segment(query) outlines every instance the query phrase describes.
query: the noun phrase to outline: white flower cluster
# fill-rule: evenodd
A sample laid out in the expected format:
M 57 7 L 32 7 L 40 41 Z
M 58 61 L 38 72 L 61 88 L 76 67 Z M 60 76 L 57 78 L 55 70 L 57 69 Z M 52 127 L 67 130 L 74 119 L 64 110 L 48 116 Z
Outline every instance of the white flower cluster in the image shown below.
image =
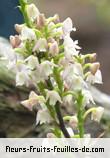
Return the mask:
M 60 22 L 58 15 L 49 18 L 45 18 L 44 14 L 41 14 L 34 4 L 26 5 L 26 11 L 28 18 L 30 20 L 31 26 L 24 24 L 16 24 L 15 28 L 18 34 L 14 36 L 10 36 L 10 41 L 12 48 L 11 54 L 8 53 L 2 54 L 7 62 L 7 66 L 10 70 L 14 72 L 16 77 L 16 85 L 21 86 L 25 85 L 27 86 L 34 85 L 37 89 L 41 95 L 37 95 L 34 91 L 30 92 L 29 99 L 21 102 L 21 103 L 30 110 L 32 110 L 34 106 L 40 105 L 40 110 L 38 110 L 37 119 L 37 125 L 40 121 L 40 124 L 47 122 L 48 123 L 55 119 L 57 120 L 54 107 L 58 101 L 62 106 L 66 100 L 71 104 L 75 103 L 80 90 L 83 96 L 83 100 L 82 104 L 84 108 L 89 103 L 95 104 L 94 103 L 90 90 L 91 84 L 98 83 L 102 83 L 102 78 L 100 69 L 100 65 L 98 62 L 94 62 L 96 59 L 96 54 L 91 54 L 83 55 L 79 52 L 81 48 L 78 45 L 78 41 L 73 41 L 70 35 L 70 31 L 76 31 L 76 27 L 73 27 L 72 20 L 68 17 L 64 22 Z M 78 124 L 78 120 L 76 115 L 71 117 L 69 121 L 71 126 L 76 128 Z M 101 109 L 96 112 L 92 114 L 92 119 L 100 121 L 101 117 L 99 113 Z M 53 110 L 53 115 L 51 114 Z M 73 100 L 72 102 L 69 100 Z

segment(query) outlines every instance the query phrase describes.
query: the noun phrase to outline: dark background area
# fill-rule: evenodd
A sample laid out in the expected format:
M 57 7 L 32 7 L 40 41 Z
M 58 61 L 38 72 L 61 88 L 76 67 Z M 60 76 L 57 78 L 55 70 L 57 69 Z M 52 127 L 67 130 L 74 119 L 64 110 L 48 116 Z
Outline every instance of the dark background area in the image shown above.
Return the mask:
M 18 4 L 18 0 L 0 0 L 0 36 L 8 38 L 10 35 L 15 33 L 14 30 L 14 24 L 18 23 L 22 23 L 22 17 L 21 12 L 20 14 L 18 7 L 17 9 Z

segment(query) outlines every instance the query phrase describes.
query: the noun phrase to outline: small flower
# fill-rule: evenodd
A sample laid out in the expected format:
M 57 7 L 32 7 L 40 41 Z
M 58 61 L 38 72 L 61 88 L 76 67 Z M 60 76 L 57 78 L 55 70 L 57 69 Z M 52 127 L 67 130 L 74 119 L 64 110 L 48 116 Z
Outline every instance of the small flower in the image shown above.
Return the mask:
M 66 107 L 69 107 L 67 105 L 71 106 L 72 104 L 73 106 L 73 96 L 71 95 L 66 95 L 68 96 L 63 97 L 63 104 L 62 105 Z
M 72 90 L 78 90 L 82 89 L 82 88 L 85 83 L 83 79 L 83 73 L 82 68 L 80 64 L 74 63 L 76 64 L 71 64 L 66 67 L 62 74 L 63 78 L 63 79 L 65 82 L 68 88 Z
M 70 64 L 66 66 L 63 72 L 63 77 L 64 79 L 68 77 L 69 75 L 70 79 L 72 75 L 83 76 L 83 70 L 81 64 L 77 63 L 73 63 L 75 64 Z
M 16 36 L 10 36 L 10 43 L 14 49 L 15 48 L 16 48 L 20 45 L 21 41 L 18 35 L 14 35 Z
M 30 98 L 26 100 L 21 102 L 22 105 L 27 108 L 31 111 L 32 111 L 33 107 L 33 106 L 38 105 L 44 103 L 45 103 L 45 98 L 42 96 L 37 95 L 34 91 L 31 91 L 29 97 Z
M 27 11 L 28 17 L 33 20 L 35 20 L 40 13 L 38 9 L 34 4 L 29 4 L 31 5 L 27 5 L 27 9 L 26 7 Z
M 97 57 L 97 54 L 96 53 L 92 53 L 90 56 L 90 60 L 91 62 L 95 62 Z
M 47 42 L 48 41 L 44 38 L 40 38 L 35 45 L 33 49 L 33 51 L 37 51 L 46 52 L 47 50 L 47 45 L 48 47 Z
M 98 62 L 94 63 L 93 63 L 90 68 L 92 74 L 95 75 L 95 74 L 97 71 L 97 69 L 98 71 L 100 67 L 100 63 Z
M 22 30 L 25 25 L 23 24 L 15 24 L 15 26 L 14 26 L 16 31 L 18 31 L 16 32 L 20 34 Z
M 50 43 L 49 52 L 53 57 L 59 53 L 59 49 L 58 44 L 55 40 L 53 43 Z
M 50 123 L 52 120 L 51 116 L 49 115 L 49 111 L 46 109 L 41 109 L 43 110 L 39 110 L 37 114 L 36 120 L 36 124 L 38 124 L 40 121 L 40 124 L 46 123 Z
M 52 74 L 53 71 L 52 70 L 54 66 L 57 66 L 51 62 L 50 62 L 46 60 L 45 61 L 41 63 L 39 67 L 40 73 L 41 78 L 43 78 L 43 80 L 48 78 L 49 75 Z
M 88 72 L 86 80 L 88 83 L 92 84 L 96 83 L 100 84 L 104 83 L 102 81 L 102 75 L 100 70 L 97 70 L 97 71 L 94 76 L 91 72 Z
M 78 121 L 77 116 L 72 116 L 69 122 L 69 125 L 74 129 L 75 127 L 76 129 L 78 125 Z
M 57 14 L 55 14 L 53 18 L 53 22 L 55 23 L 59 23 L 60 21 L 59 15 Z
M 97 107 L 96 110 L 93 111 L 91 117 L 91 119 L 95 121 L 100 122 L 101 119 L 104 112 L 104 108 L 102 107 Z
M 25 26 L 25 28 L 24 26 L 21 32 L 21 40 L 28 40 L 33 41 L 31 40 L 36 40 L 36 36 L 34 31 L 31 29 Z
M 34 69 L 38 67 L 39 65 L 39 63 L 38 58 L 32 55 L 25 59 L 25 62 L 29 62 L 28 63 L 29 68 L 33 70 Z
M 70 34 L 71 31 L 76 31 L 76 30 L 75 26 L 73 29 L 73 26 L 71 18 L 67 18 L 63 23 L 63 31 L 65 35 Z
M 54 106 L 58 100 L 61 104 L 62 103 L 61 98 L 58 93 L 59 92 L 53 91 L 55 90 L 49 91 L 51 90 L 46 90 L 47 93 L 46 100 L 50 99 L 49 100 L 50 105 L 53 105 Z
M 17 72 L 16 77 L 16 86 L 19 86 L 26 85 L 27 87 L 32 83 L 28 73 L 28 71 L 20 71 L 22 72 Z
M 39 14 L 37 17 L 36 21 L 37 25 L 37 28 L 41 29 L 41 28 L 45 26 L 46 20 L 44 14 Z
M 16 85 L 19 86 L 25 85 L 28 86 L 32 83 L 30 77 L 30 71 L 26 65 L 25 64 L 23 60 L 15 58 L 17 59 L 14 60 L 9 62 L 8 66 L 10 70 L 12 70 L 16 75 Z
M 69 61 L 74 55 L 78 55 L 79 51 L 81 48 L 77 45 L 78 43 L 78 41 L 74 41 L 69 37 L 71 36 L 67 35 L 64 37 L 64 50 L 65 56 Z
M 96 103 L 94 101 L 92 95 L 90 91 L 86 89 L 84 89 L 82 90 L 83 100 L 83 106 L 85 106 L 91 103 L 94 104 Z
M 55 28 L 55 23 L 54 22 L 50 22 L 48 25 L 48 30 L 50 31 L 51 37 L 56 37 L 62 39 L 63 33 L 62 26 L 57 28 Z

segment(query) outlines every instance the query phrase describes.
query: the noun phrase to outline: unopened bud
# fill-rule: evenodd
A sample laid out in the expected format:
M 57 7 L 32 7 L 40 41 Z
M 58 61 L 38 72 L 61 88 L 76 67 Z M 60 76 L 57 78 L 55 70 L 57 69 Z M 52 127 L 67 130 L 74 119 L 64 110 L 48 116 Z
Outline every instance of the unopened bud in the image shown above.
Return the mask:
M 32 4 L 27 5 L 27 9 L 26 7 L 27 11 L 28 17 L 33 20 L 35 20 L 40 13 L 38 9 L 35 5 L 35 4 L 32 3 Z
M 91 54 L 90 59 L 91 62 L 95 62 L 97 57 L 97 55 L 98 54 L 95 53 Z
M 77 116 L 74 116 L 70 119 L 69 124 L 72 128 L 77 128 L 78 124 L 78 121 Z
M 57 55 L 59 52 L 59 48 L 57 42 L 55 41 L 54 43 L 50 44 L 49 51 L 49 53 L 53 56 Z
M 97 107 L 96 110 L 93 111 L 91 117 L 91 119 L 95 121 L 100 122 L 102 116 L 104 112 L 104 108 L 102 107 Z
M 45 18 L 44 14 L 39 14 L 39 16 L 37 16 L 37 28 L 43 28 L 41 27 L 45 26 L 46 19 Z
M 16 48 L 20 45 L 21 41 L 18 35 L 14 35 L 16 36 L 10 36 L 10 42 L 13 48 Z
M 20 24 L 15 24 L 15 27 L 14 25 L 16 32 L 20 34 L 22 30 L 22 28 L 25 26 L 23 24 L 19 25 Z
M 59 23 L 60 21 L 59 16 L 60 15 L 56 14 L 55 13 L 53 22 L 55 23 Z
M 52 133 L 48 133 L 47 136 L 47 138 L 56 138 L 56 136 Z
M 93 63 L 90 68 L 92 74 L 95 75 L 95 74 L 100 67 L 100 63 L 98 62 L 94 63 Z

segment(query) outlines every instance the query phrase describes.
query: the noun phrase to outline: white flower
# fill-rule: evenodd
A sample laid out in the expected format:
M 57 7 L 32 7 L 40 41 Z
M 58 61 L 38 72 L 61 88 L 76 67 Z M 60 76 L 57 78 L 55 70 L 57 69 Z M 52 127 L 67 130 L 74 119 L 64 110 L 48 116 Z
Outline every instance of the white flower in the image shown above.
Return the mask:
M 36 40 L 36 36 L 35 32 L 31 29 L 25 26 L 25 27 L 22 28 L 21 33 L 21 40 L 28 40 L 33 41 L 31 40 Z
M 54 66 L 57 66 L 51 62 L 50 62 L 46 60 L 45 61 L 41 63 L 39 67 L 40 71 L 40 76 L 43 80 L 47 79 L 50 74 L 52 74 L 53 71 L 52 70 Z
M 61 104 L 66 107 L 67 107 L 68 104 L 69 106 L 73 105 L 73 96 L 72 95 L 68 95 L 64 97 L 63 98 L 63 103 L 65 104 Z
M 35 70 L 33 72 L 32 70 L 30 74 L 32 81 L 32 83 L 35 85 L 39 83 L 40 81 L 44 81 L 44 77 L 43 79 L 40 75 L 40 71 L 39 68 Z
M 26 24 L 16 24 L 14 25 L 16 32 L 18 32 L 20 34 L 22 30 L 25 25 Z
M 73 28 L 73 26 L 71 18 L 68 17 L 63 23 L 63 31 L 65 35 L 70 34 L 71 31 L 76 31 L 76 28 Z
M 90 71 L 87 76 L 86 81 L 92 84 L 96 83 L 101 84 L 102 84 L 102 75 L 100 70 L 97 70 L 97 71 L 94 76 Z
M 97 107 L 96 110 L 93 111 L 91 117 L 91 119 L 95 121 L 100 122 L 102 116 L 104 112 L 104 108 L 102 107 Z
M 59 49 L 58 44 L 55 40 L 55 42 L 51 43 L 49 48 L 49 52 L 53 57 L 59 53 Z
M 69 122 L 69 125 L 74 129 L 75 127 L 76 129 L 78 125 L 78 121 L 77 116 L 72 116 Z
M 85 106 L 91 103 L 94 104 L 96 103 L 94 102 L 91 92 L 88 90 L 84 89 L 82 90 L 83 100 L 83 106 Z
M 22 72 L 17 72 L 16 77 L 16 86 L 19 86 L 26 85 L 27 87 L 32 83 L 29 77 L 29 75 L 27 71 L 20 71 Z
M 44 103 L 45 103 L 45 98 L 42 96 L 37 95 L 34 91 L 31 91 L 29 97 L 30 98 L 26 100 L 21 102 L 21 104 L 27 108 L 32 111 L 32 109 L 34 105 L 38 105 Z
M 45 122 L 49 123 L 53 120 L 52 119 L 50 115 L 49 116 L 49 111 L 46 109 L 41 109 L 43 110 L 39 110 L 37 114 L 36 120 L 36 124 L 38 124 L 40 121 L 40 124 L 47 123 Z
M 68 87 L 72 90 L 78 91 L 82 89 L 83 88 L 85 83 L 83 79 L 82 78 L 82 77 L 75 75 L 73 75 L 72 78 L 68 79 L 66 83 L 67 83 Z
M 40 82 L 41 80 L 43 82 L 48 79 L 48 76 L 52 74 L 53 71 L 52 70 L 54 66 L 57 66 L 51 62 L 50 62 L 46 60 L 44 61 L 36 67 L 36 70 L 30 72 L 32 73 L 30 74 L 32 79 L 33 83 L 35 83 L 35 84 Z
M 48 25 L 48 29 L 51 33 L 52 38 L 53 37 L 57 37 L 56 36 L 62 39 L 63 35 L 63 32 L 62 27 L 55 28 L 55 26 L 54 22 L 50 22 Z
M 25 65 L 23 60 L 16 60 L 18 61 L 13 61 L 13 62 L 9 64 L 11 65 L 8 65 L 11 70 L 16 74 L 16 85 L 19 86 L 25 85 L 28 86 L 32 83 L 30 77 L 30 71 L 26 65 Z
M 53 91 L 55 90 L 49 91 L 51 90 L 46 90 L 47 93 L 46 100 L 50 99 L 49 100 L 50 105 L 53 105 L 54 106 L 58 100 L 61 104 L 62 103 L 61 98 L 58 93 L 59 92 Z
M 47 50 L 47 42 L 45 38 L 40 38 L 35 45 L 33 49 L 33 51 L 37 51 L 46 52 Z
M 31 5 L 27 5 L 27 9 L 26 7 L 27 11 L 28 17 L 33 20 L 35 20 L 40 13 L 38 9 L 34 4 L 29 4 Z
M 63 72 L 63 77 L 64 79 L 68 77 L 68 76 L 71 77 L 72 75 L 76 75 L 83 76 L 83 70 L 81 64 L 77 63 L 73 63 L 75 64 L 70 64 L 67 66 L 65 68 Z
M 78 55 L 79 51 L 79 49 L 82 49 L 77 45 L 78 43 L 78 41 L 74 41 L 69 37 L 71 36 L 67 35 L 64 37 L 64 50 L 65 56 L 69 61 L 74 55 Z
M 21 58 L 23 57 L 15 53 L 11 47 L 5 44 L 0 43 L 0 54 L 1 58 L 0 59 L 5 60 L 7 63 L 7 68 L 10 69 L 12 68 L 10 67 L 14 66 L 12 65 L 16 63 L 16 60 Z
M 29 62 L 28 63 L 29 68 L 34 69 L 39 66 L 38 58 L 32 55 L 25 59 L 25 62 Z
M 74 63 L 76 64 L 71 64 L 66 67 L 62 74 L 63 79 L 66 83 L 67 87 L 72 90 L 78 90 L 82 89 L 82 88 L 85 83 L 83 79 L 83 73 L 82 68 L 80 64 Z

